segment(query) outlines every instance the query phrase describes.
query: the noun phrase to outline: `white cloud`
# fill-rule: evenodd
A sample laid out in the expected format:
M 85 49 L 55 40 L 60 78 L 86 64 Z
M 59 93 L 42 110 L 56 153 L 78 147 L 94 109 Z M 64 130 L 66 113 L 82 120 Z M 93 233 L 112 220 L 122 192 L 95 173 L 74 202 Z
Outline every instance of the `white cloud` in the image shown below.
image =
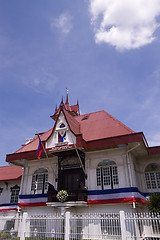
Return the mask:
M 95 39 L 96 43 L 107 43 L 113 46 L 117 49 L 122 51 L 123 50 L 138 48 L 147 44 L 151 43 L 155 38 L 153 35 L 155 31 L 159 26 L 156 17 L 160 15 L 160 4 L 159 0 L 98 0 L 90 0 L 90 11 L 92 18 L 92 23 L 94 27 L 95 35 Z
M 60 29 L 62 33 L 66 35 L 69 34 L 70 30 L 71 32 L 72 26 L 72 18 L 69 13 L 64 13 L 62 14 L 57 18 L 52 19 L 51 24 L 51 29 L 54 30 L 56 28 Z

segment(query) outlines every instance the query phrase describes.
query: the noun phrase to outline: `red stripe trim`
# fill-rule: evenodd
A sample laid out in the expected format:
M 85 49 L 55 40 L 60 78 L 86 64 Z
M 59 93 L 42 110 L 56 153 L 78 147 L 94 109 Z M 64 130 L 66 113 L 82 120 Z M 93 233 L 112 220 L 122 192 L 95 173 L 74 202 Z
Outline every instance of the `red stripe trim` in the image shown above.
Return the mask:
M 118 199 L 113 199 L 97 200 L 88 200 L 87 203 L 90 204 L 107 204 L 122 203 L 131 203 L 135 202 L 146 203 L 146 201 L 140 198 L 120 198 Z
M 36 203 L 18 203 L 18 206 L 21 207 L 32 207 L 43 206 L 47 206 L 46 202 L 40 202 Z
M 11 208 L 7 209 L 0 209 L 0 212 L 5 211 L 17 211 L 17 208 Z

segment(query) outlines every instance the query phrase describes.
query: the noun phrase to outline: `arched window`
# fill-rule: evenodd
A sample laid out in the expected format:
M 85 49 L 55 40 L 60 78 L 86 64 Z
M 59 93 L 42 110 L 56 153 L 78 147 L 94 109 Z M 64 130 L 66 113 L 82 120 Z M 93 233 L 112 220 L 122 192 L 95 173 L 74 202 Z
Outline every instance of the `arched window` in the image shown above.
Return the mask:
M 145 170 L 145 178 L 147 189 L 160 189 L 160 165 L 153 163 L 152 163 L 148 165 Z
M 97 186 L 101 188 L 102 189 L 110 189 L 117 188 L 119 183 L 118 176 L 118 172 L 116 164 L 114 161 L 107 160 L 103 160 L 103 161 L 99 163 L 96 170 L 97 178 Z
M 41 168 L 35 171 L 33 176 L 32 178 L 32 182 L 31 189 L 32 193 L 37 194 L 42 194 L 47 192 L 48 186 L 48 171 L 45 169 Z

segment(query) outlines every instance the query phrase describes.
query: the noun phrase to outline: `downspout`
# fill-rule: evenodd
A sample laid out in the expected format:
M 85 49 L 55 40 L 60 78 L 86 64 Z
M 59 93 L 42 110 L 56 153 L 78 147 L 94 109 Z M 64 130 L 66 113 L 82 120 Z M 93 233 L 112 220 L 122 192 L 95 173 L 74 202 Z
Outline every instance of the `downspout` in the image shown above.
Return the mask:
M 132 173 L 131 170 L 130 156 L 129 153 L 141 145 L 140 144 L 139 142 L 136 146 L 128 150 L 126 155 L 127 157 L 127 163 L 129 175 L 130 186 L 133 187 Z M 133 208 L 135 208 L 135 202 L 133 202 Z

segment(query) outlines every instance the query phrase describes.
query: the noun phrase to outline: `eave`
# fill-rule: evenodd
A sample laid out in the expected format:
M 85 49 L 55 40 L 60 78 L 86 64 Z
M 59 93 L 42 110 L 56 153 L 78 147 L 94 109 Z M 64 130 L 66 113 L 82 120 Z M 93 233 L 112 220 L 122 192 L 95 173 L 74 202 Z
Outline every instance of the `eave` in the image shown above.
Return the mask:
M 154 147 L 149 147 L 148 149 L 149 155 L 153 155 L 160 154 L 160 146 L 156 146 Z
M 148 154 L 160 154 L 160 147 L 155 147 L 149 148 L 143 132 L 137 132 L 139 133 L 134 133 L 126 135 L 124 135 L 113 137 L 102 139 L 101 139 L 90 141 L 87 142 L 82 139 L 82 135 L 78 135 L 77 138 L 77 142 L 76 147 L 79 148 L 83 148 L 85 152 L 86 151 L 110 148 L 113 147 L 117 146 L 121 144 L 127 144 L 131 143 L 142 142 Z M 6 160 L 7 162 L 11 162 L 17 160 L 24 160 L 22 159 L 32 160 L 37 159 L 36 154 L 36 150 L 32 151 L 30 151 L 17 153 L 9 154 L 6 156 Z M 48 154 L 50 153 L 50 149 L 46 149 L 46 150 Z M 45 155 L 43 152 L 42 158 L 44 157 L 45 159 Z
M 84 147 L 87 150 L 101 149 L 104 148 L 116 146 L 121 144 L 125 144 L 137 142 L 144 142 L 145 147 L 148 148 L 148 145 L 143 133 L 141 132 L 137 133 L 134 133 L 126 135 L 124 135 L 113 137 L 102 139 L 96 140 L 85 142 Z

